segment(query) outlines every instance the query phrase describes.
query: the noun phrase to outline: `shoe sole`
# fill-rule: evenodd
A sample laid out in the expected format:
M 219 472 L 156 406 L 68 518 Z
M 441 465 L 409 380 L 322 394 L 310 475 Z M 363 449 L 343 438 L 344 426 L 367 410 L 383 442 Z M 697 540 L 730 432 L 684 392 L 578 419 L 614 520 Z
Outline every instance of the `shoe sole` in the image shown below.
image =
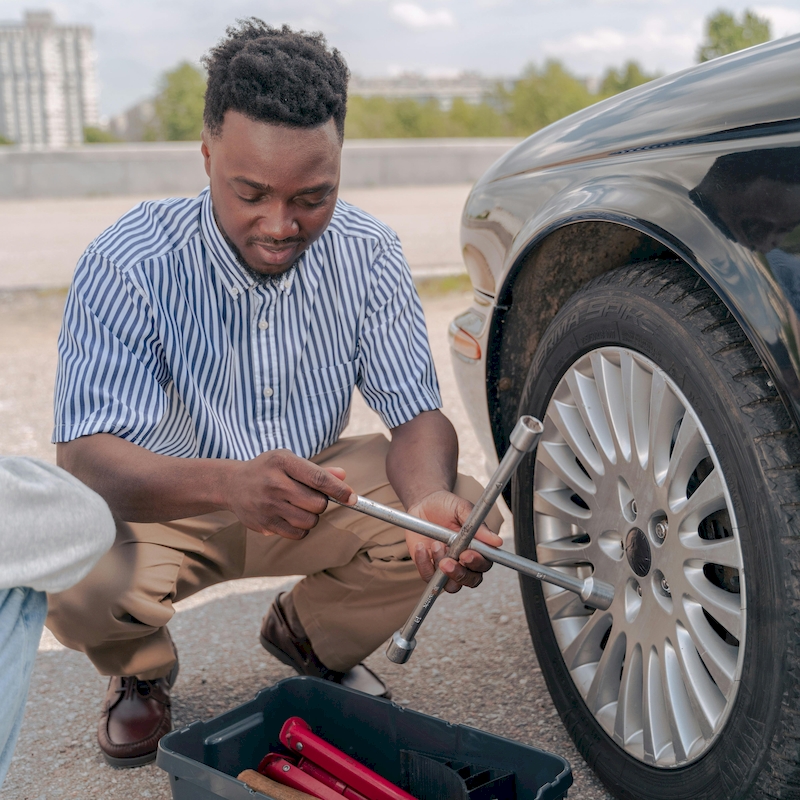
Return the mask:
M 127 758 L 118 758 L 109 755 L 100 748 L 102 756 L 107 764 L 113 768 L 118 769 L 134 768 L 146 765 L 155 761 L 157 756 L 157 750 L 139 756 Z M 179 672 L 179 663 L 177 660 L 168 677 L 169 687 L 172 688 L 177 680 Z
M 139 756 L 130 758 L 115 758 L 101 751 L 104 759 L 109 766 L 116 769 L 134 768 L 146 765 L 156 760 L 157 751 Z
M 284 664 L 292 668 L 299 674 L 303 674 L 297 667 L 293 660 L 283 651 L 272 643 L 261 634 L 259 634 L 260 643 L 265 650 Z

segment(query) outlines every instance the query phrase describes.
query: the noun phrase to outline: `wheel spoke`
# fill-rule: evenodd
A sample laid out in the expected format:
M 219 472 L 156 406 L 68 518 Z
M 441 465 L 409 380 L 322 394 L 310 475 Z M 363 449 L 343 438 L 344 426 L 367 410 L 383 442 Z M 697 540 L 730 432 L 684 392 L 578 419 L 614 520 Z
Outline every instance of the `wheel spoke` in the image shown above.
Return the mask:
M 679 622 L 676 627 L 676 643 L 675 654 L 679 662 L 689 700 L 694 714 L 704 738 L 710 739 L 724 711 L 725 705 L 725 697 L 713 680 L 701 659 L 691 635 Z
M 634 744 L 643 756 L 642 732 L 643 728 L 643 668 L 641 647 L 637 642 L 632 648 L 629 641 L 625 662 L 622 673 L 614 726 L 614 740 L 628 750 Z
M 588 555 L 588 551 L 592 549 L 590 543 L 576 543 L 570 538 L 544 542 L 537 544 L 537 557 L 539 562 L 547 566 L 556 566 L 573 565 L 579 563 L 585 563 L 591 560 Z
M 558 431 L 574 452 L 590 472 L 602 475 L 604 471 L 603 462 L 591 438 L 578 408 L 574 405 L 558 401 L 554 401 L 548 410 L 547 416 L 553 423 Z
M 681 496 L 677 491 L 674 500 L 670 491 L 670 509 L 679 521 L 678 530 L 696 530 L 700 522 L 706 517 L 715 511 L 725 508 L 726 504 L 724 487 L 719 472 L 715 468 L 703 481 L 693 494 L 687 500 L 685 486 Z
M 669 495 L 670 505 L 678 506 L 681 501 L 685 501 L 690 477 L 699 463 L 707 454 L 707 447 L 693 415 L 685 414 L 680 426 L 679 432 L 671 456 L 666 480 L 669 488 Z
M 714 682 L 724 696 L 729 697 L 734 687 L 739 647 L 726 643 L 712 627 L 703 612 L 702 606 L 694 600 L 685 599 L 683 605 L 687 630 L 698 653 Z
M 680 535 L 680 542 L 686 558 L 706 563 L 716 564 L 741 570 L 742 564 L 740 549 L 736 540 L 733 536 L 721 539 L 702 539 L 696 531 Z
M 647 371 L 626 351 L 621 356 L 621 364 L 626 407 L 629 411 L 633 447 L 639 464 L 642 469 L 646 469 L 649 464 L 650 448 L 650 413 L 653 375 Z
M 585 664 L 599 661 L 601 654 L 600 644 L 611 624 L 611 616 L 605 612 L 595 611 L 571 642 L 563 650 L 564 660 L 568 669 L 572 670 Z
M 621 367 L 613 363 L 600 352 L 596 352 L 590 357 L 595 379 L 597 392 L 614 444 L 614 451 L 625 461 L 630 461 L 631 455 L 631 447 L 627 405 L 623 384 L 622 372 Z
M 655 648 L 651 648 L 643 659 L 643 670 L 644 674 L 643 687 L 643 741 L 646 760 L 655 763 L 665 758 L 669 759 L 669 752 L 672 748 L 671 734 L 666 706 L 664 700 L 663 680 L 660 658 Z
M 586 609 L 579 596 L 572 592 L 565 590 L 558 590 L 547 594 L 545 598 L 548 614 L 551 619 L 558 619 L 564 617 L 588 616 L 592 613 Z
M 671 733 L 672 744 L 677 762 L 686 761 L 703 735 L 694 713 L 691 702 L 684 683 L 681 663 L 671 642 L 667 640 L 664 645 L 663 666 L 663 686 L 665 702 Z
M 684 571 L 686 579 L 691 588 L 693 599 L 697 600 L 709 615 L 713 618 L 738 640 L 742 638 L 742 618 L 741 595 L 726 591 L 710 582 L 700 567 L 688 565 Z
M 573 400 L 584 424 L 595 445 L 613 465 L 616 461 L 616 452 L 611 434 L 601 401 L 599 397 L 595 380 L 586 376 L 575 370 L 570 370 L 565 377 L 572 394 Z
M 617 702 L 620 693 L 621 675 L 626 647 L 626 636 L 624 632 L 615 630 L 613 625 L 609 637 L 604 648 L 593 678 L 586 695 L 585 701 L 590 710 L 596 714 L 613 702 Z
M 683 406 L 667 384 L 663 375 L 660 370 L 653 373 L 650 403 L 650 429 L 649 450 L 652 467 L 652 475 L 656 486 L 661 486 L 665 481 L 670 462 L 670 448 L 674 427 L 684 414 Z
M 576 504 L 572 499 L 572 490 L 550 489 L 538 492 L 535 497 L 534 506 L 535 512 L 557 518 L 565 523 L 573 525 L 582 530 L 587 521 L 591 516 L 591 511 L 583 508 Z
M 594 495 L 596 490 L 593 480 L 581 469 L 571 448 L 566 444 L 562 443 L 542 442 L 539 446 L 541 451 L 539 455 L 540 462 L 565 484 L 582 497 Z

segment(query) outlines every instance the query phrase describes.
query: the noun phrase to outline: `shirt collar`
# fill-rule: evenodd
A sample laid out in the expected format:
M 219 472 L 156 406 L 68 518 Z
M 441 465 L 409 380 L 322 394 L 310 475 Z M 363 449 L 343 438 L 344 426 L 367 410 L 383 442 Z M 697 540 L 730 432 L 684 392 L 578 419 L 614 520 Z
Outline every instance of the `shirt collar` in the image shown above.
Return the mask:
M 211 257 L 212 264 L 217 270 L 227 291 L 235 297 L 259 285 L 242 267 L 233 251 L 222 234 L 214 216 L 210 188 L 205 188 L 202 195 L 200 230 L 203 240 Z M 304 261 L 305 252 L 283 277 L 283 281 L 275 286 L 275 290 L 291 293 L 295 281 L 298 265 Z

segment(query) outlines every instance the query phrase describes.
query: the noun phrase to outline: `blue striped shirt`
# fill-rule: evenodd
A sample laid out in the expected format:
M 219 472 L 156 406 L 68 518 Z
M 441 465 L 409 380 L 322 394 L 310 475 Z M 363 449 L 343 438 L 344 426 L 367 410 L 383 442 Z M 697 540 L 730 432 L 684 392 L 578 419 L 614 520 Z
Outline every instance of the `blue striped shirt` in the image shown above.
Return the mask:
M 390 429 L 410 420 L 423 411 L 442 406 L 422 311 L 396 234 L 361 210 L 339 200 L 329 226 L 280 283 L 256 283 L 240 265 L 215 222 L 208 189 L 196 197 L 141 203 L 91 243 L 78 263 L 68 297 L 58 345 L 59 357 L 55 397 L 55 443 L 99 432 L 111 433 L 160 454 L 184 457 L 250 459 L 269 449 L 284 448 L 308 458 L 334 443 L 346 425 L 354 386 Z

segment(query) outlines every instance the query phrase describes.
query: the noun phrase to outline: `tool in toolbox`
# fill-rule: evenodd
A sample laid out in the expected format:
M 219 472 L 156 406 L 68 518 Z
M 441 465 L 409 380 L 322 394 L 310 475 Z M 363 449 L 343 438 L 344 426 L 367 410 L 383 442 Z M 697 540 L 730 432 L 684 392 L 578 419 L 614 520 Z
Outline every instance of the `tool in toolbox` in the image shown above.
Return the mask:
M 284 723 L 279 736 L 280 740 L 296 757 L 275 753 L 268 753 L 259 764 L 258 772 L 279 783 L 311 795 L 319 800 L 339 800 L 343 797 L 349 800 L 415 800 L 412 796 L 318 736 L 302 718 L 292 716 Z
M 473 549 L 491 561 L 513 569 L 523 574 L 577 593 L 585 604 L 603 610 L 610 606 L 614 597 L 614 587 L 591 576 L 584 579 L 576 578 L 517 555 L 472 540 L 497 499 L 524 457 L 535 449 L 543 429 L 541 422 L 533 417 L 525 415 L 520 417 L 510 436 L 510 446 L 460 531 L 456 532 L 362 497 L 358 496 L 355 504 L 347 507 L 442 542 L 448 545 L 447 556 L 457 559 L 465 549 Z M 448 581 L 448 577 L 437 569 L 420 601 L 403 627 L 394 634 L 387 650 L 387 657 L 395 663 L 405 663 L 410 657 L 416 644 L 415 636 L 430 609 Z

